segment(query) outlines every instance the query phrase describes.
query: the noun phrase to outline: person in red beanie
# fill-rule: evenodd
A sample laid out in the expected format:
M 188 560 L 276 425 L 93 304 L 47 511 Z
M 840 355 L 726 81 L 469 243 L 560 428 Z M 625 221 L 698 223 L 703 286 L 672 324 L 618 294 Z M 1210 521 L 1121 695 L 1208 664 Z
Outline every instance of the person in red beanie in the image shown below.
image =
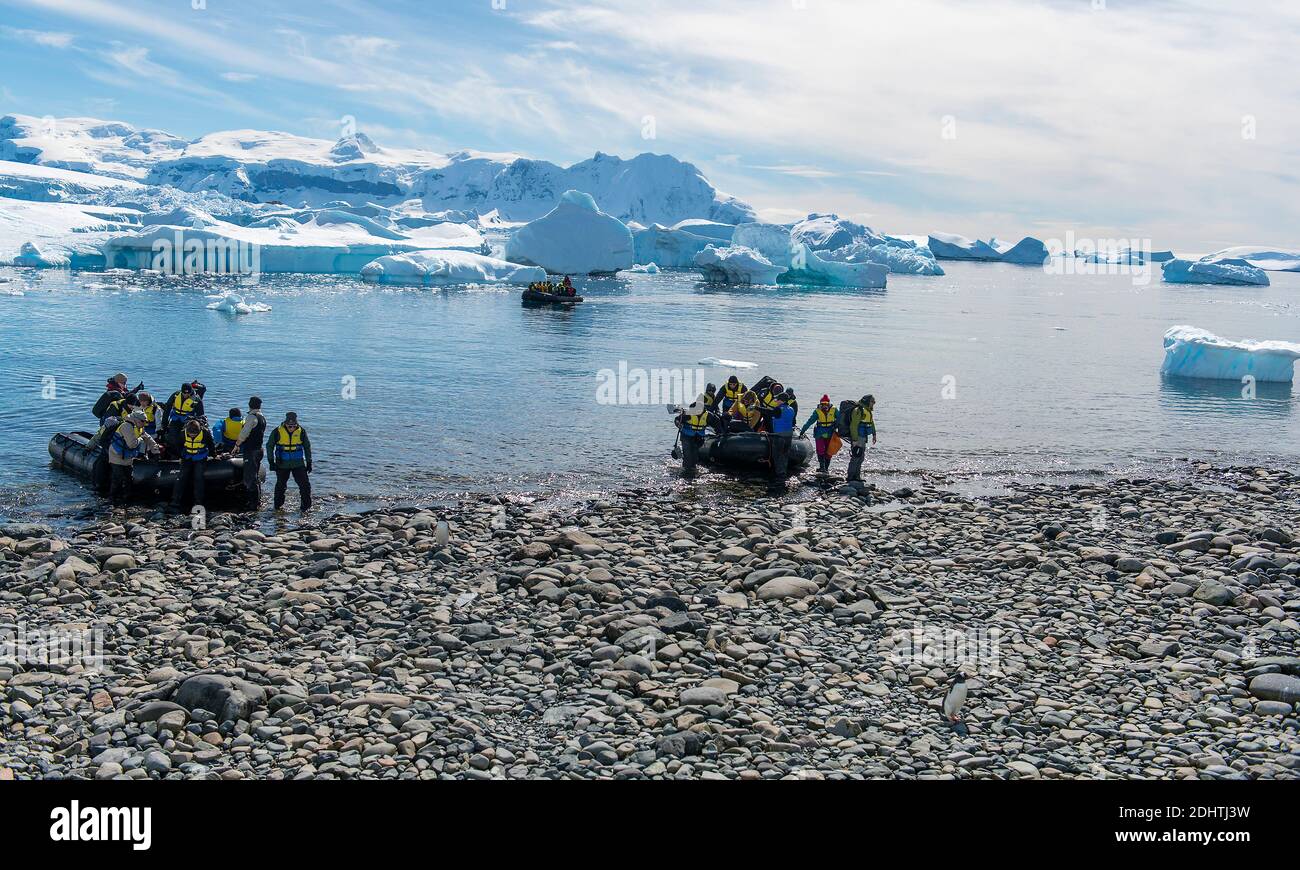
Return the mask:
M 831 402 L 828 395 L 823 395 L 820 401 L 804 424 L 800 432 L 800 437 L 804 436 L 809 428 L 813 426 L 820 473 L 827 474 L 830 462 L 838 446 L 832 444 L 837 429 L 838 410 Z

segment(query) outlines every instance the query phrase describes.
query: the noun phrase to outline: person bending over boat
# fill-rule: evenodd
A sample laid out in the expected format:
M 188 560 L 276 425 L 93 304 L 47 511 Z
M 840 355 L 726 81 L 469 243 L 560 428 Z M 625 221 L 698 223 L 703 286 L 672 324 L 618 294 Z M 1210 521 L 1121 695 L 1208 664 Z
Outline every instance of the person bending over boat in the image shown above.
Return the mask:
M 732 407 L 729 431 L 759 431 L 764 420 L 758 408 L 758 398 L 755 392 L 751 390 L 745 393 Z
M 684 474 L 690 476 L 695 473 L 699 455 L 706 433 L 710 417 L 706 394 L 701 394 L 691 406 L 682 410 L 677 419 L 680 430 L 683 457 L 682 466 Z
M 178 457 L 180 461 L 180 473 L 173 490 L 172 507 L 183 513 L 187 513 L 196 505 L 205 506 L 206 490 L 205 465 L 215 454 L 215 445 L 211 433 L 201 419 L 193 419 L 184 424 Z
M 849 481 L 861 481 L 861 468 L 867 447 L 868 438 L 874 446 L 876 442 L 876 430 L 874 422 L 874 411 L 875 401 L 874 396 L 867 394 L 853 407 L 848 424 L 848 431 L 852 441 L 851 455 L 847 479 Z
M 771 416 L 769 442 L 773 475 L 778 480 L 783 480 L 787 472 L 788 458 L 793 435 L 793 430 L 796 423 L 795 411 L 789 404 L 783 391 L 775 395 L 776 406 Z
M 736 375 L 731 375 L 724 386 L 721 394 L 719 408 L 724 413 L 728 413 L 732 407 L 747 391 L 747 387 L 740 381 Z
M 782 384 L 774 381 L 763 391 L 758 395 L 759 401 L 757 407 L 766 425 L 766 430 L 771 431 L 771 420 L 778 407 L 778 398 L 785 392 Z
M 107 381 L 105 390 L 101 395 L 92 408 L 92 413 L 98 421 L 102 422 L 107 413 L 110 404 L 126 395 L 136 393 L 143 389 L 143 383 L 138 384 L 134 389 L 128 390 L 126 385 L 128 381 L 126 374 L 119 372 Z
M 800 437 L 804 436 L 810 427 L 814 427 L 814 435 L 819 465 L 819 472 L 825 474 L 828 470 L 832 455 L 830 449 L 832 438 L 836 433 L 838 418 L 838 410 L 831 402 L 828 395 L 822 395 L 821 400 L 803 426 L 800 432 Z
M 140 401 L 137 394 L 127 393 L 109 403 L 101 420 L 101 424 L 112 426 L 123 420 L 133 411 L 139 407 Z
M 296 413 L 287 412 L 283 423 L 272 432 L 267 441 L 267 451 L 269 466 L 276 474 L 276 483 L 274 489 L 274 509 L 279 510 L 286 500 L 288 479 L 292 477 L 300 492 L 302 513 L 310 510 L 311 490 L 309 476 L 313 469 L 311 445 L 306 431 L 300 426 Z
M 135 410 L 116 426 L 106 451 L 111 469 L 110 498 L 115 505 L 125 502 L 131 495 L 133 465 L 137 457 L 146 450 L 156 453 L 159 447 L 146 430 L 147 417 L 141 410 Z
M 213 438 L 219 452 L 225 454 L 229 454 L 233 451 L 243 427 L 244 421 L 241 409 L 233 406 L 229 411 L 228 416 L 217 423 L 212 430 Z
M 163 414 L 163 408 L 155 402 L 151 393 L 142 391 L 138 395 L 138 410 L 146 416 L 145 432 L 152 437 L 157 435 Z

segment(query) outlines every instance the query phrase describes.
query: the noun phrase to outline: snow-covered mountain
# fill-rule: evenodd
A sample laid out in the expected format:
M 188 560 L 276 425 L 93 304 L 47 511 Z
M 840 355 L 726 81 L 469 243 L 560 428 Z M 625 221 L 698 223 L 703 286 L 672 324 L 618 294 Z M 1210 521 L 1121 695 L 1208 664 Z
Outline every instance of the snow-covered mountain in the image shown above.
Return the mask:
M 602 154 L 568 167 L 516 155 L 461 151 L 450 154 L 378 146 L 360 131 L 333 142 L 278 132 L 244 130 L 212 133 L 190 142 L 158 130 L 138 130 L 124 123 L 82 118 L 42 118 L 11 114 L 0 119 L 0 160 L 76 171 L 191 192 L 214 192 L 248 202 L 281 202 L 295 206 L 318 206 L 333 202 L 396 204 L 416 199 L 427 213 L 461 208 L 483 215 L 495 211 L 503 221 L 531 221 L 548 212 L 562 193 L 573 188 L 593 195 L 604 211 L 625 221 L 672 224 L 692 217 L 734 223 L 755 219 L 752 207 L 715 189 L 696 167 L 668 155 L 641 154 L 629 160 Z

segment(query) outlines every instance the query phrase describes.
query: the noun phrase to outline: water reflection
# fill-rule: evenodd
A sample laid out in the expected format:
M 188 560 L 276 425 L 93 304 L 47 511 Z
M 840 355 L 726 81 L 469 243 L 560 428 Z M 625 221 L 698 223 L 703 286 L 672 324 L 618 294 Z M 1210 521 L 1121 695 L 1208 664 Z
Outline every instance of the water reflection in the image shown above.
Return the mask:
M 1184 378 L 1162 375 L 1160 379 L 1160 406 L 1165 411 L 1190 414 L 1211 414 L 1227 416 L 1252 416 L 1272 418 L 1284 418 L 1292 414 L 1295 404 L 1291 383 L 1258 382 L 1253 385 L 1254 398 L 1246 398 L 1247 385 L 1235 380 Z

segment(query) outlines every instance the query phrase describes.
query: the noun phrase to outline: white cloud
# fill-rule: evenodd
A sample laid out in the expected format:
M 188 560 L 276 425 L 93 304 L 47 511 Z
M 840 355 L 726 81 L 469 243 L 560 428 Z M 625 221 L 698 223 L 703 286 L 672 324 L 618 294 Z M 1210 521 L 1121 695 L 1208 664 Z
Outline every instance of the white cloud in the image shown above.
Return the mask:
M 237 83 L 244 83 L 256 80 L 258 76 L 254 74 L 241 72 L 228 71 L 221 74 L 221 78 L 224 80 Z
M 72 34 L 61 32 L 54 32 L 6 27 L 1 28 L 5 35 L 15 40 L 32 42 L 40 46 L 61 49 L 71 46 L 74 38 Z

